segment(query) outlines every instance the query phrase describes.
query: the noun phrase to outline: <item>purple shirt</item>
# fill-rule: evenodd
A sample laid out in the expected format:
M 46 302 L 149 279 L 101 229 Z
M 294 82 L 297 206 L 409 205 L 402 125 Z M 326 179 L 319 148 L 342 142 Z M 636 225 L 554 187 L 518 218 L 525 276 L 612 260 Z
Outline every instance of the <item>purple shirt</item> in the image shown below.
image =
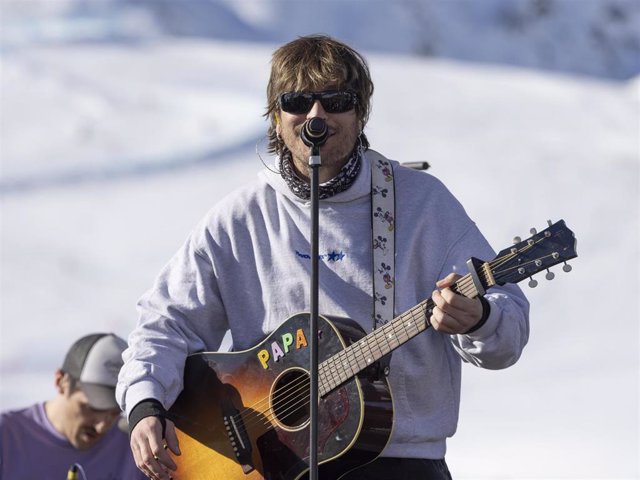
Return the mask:
M 43 402 L 21 410 L 3 412 L 0 416 L 0 480 L 38 479 L 43 480 L 65 480 L 70 467 L 76 463 L 82 466 L 87 480 L 134 480 L 147 478 L 136 467 L 130 450 L 128 436 L 115 426 L 96 444 L 88 450 L 80 450 L 73 447 L 53 426 L 46 415 Z M 82 473 L 78 473 L 78 479 L 83 480 Z

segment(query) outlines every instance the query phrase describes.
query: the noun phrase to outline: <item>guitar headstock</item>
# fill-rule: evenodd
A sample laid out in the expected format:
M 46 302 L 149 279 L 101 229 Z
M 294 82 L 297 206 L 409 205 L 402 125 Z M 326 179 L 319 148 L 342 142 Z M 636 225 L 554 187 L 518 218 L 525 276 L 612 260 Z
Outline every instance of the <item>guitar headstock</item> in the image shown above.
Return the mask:
M 549 221 L 549 227 L 539 233 L 531 229 L 532 236 L 523 241 L 518 238 L 514 239 L 514 245 L 501 251 L 493 261 L 489 262 L 491 273 L 496 284 L 503 285 L 507 283 L 517 283 L 555 265 L 565 262 L 563 269 L 566 273 L 571 270 L 571 266 L 565 263 L 571 259 L 577 257 L 575 235 L 566 225 L 563 219 L 553 224 Z M 554 277 L 554 273 L 548 270 L 546 278 L 550 280 Z M 532 287 L 537 286 L 537 281 L 532 278 L 528 285 Z

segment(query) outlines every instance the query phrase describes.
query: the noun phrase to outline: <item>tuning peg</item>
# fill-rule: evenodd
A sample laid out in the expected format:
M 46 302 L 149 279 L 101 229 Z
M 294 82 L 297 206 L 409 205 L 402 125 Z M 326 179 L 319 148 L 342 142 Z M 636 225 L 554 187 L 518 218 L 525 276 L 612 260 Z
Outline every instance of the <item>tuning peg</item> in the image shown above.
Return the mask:
M 531 228 L 530 231 L 531 234 L 534 235 L 538 232 L 537 231 L 535 228 Z
M 521 237 L 517 236 L 516 235 L 513 239 L 513 243 L 516 244 L 520 243 L 521 241 Z
M 569 272 L 572 270 L 572 266 L 570 265 L 566 262 L 564 262 L 564 266 L 562 267 L 563 271 L 568 273 Z
M 552 226 L 553 224 L 551 220 L 547 220 L 548 226 Z
M 537 280 L 536 280 L 532 277 L 530 277 L 530 281 L 528 282 L 528 286 L 531 288 L 535 288 L 538 284 Z
M 553 280 L 555 278 L 555 274 L 551 271 L 548 268 L 545 277 L 548 280 Z

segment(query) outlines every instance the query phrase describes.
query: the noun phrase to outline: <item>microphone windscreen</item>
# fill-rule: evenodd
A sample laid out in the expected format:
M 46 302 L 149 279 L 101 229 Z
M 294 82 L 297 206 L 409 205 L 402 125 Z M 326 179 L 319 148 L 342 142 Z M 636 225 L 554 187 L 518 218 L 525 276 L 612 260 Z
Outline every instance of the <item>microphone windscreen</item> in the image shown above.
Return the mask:
M 325 121 L 318 117 L 313 117 L 304 123 L 300 133 L 302 141 L 308 146 L 312 147 L 324 144 L 328 136 L 328 128 Z

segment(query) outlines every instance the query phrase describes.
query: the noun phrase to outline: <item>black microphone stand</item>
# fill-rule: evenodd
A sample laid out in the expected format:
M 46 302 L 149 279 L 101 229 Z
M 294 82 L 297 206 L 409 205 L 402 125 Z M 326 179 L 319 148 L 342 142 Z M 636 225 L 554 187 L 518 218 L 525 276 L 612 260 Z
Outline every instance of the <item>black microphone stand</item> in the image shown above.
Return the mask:
M 318 379 L 318 322 L 319 310 L 318 306 L 319 288 L 318 278 L 319 268 L 319 167 L 321 166 L 320 147 L 326 140 L 328 133 L 326 123 L 317 116 L 306 121 L 301 132 L 301 138 L 306 145 L 311 147 L 311 155 L 309 159 L 311 214 L 311 281 L 310 322 L 309 332 L 310 338 L 310 446 L 309 469 L 309 480 L 318 480 L 318 408 L 319 402 Z

